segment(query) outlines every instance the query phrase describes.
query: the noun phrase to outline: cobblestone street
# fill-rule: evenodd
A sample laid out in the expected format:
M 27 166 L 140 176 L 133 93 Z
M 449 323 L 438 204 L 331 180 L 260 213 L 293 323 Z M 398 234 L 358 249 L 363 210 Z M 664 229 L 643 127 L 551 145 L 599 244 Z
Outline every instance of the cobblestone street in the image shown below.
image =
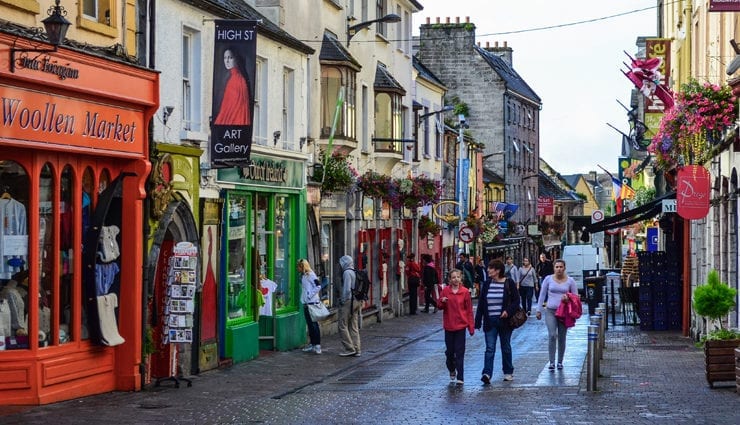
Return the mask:
M 515 381 L 502 382 L 500 352 L 497 352 L 491 386 L 484 387 L 479 380 L 485 343 L 481 332 L 467 341 L 465 386 L 450 386 L 444 363 L 444 346 L 440 314 L 423 314 L 389 320 L 363 328 L 363 357 L 339 358 L 340 345 L 335 334 L 322 339 L 323 355 L 306 354 L 298 350 L 287 352 L 264 352 L 256 360 L 193 377 L 193 387 L 174 388 L 169 384 L 136 393 L 113 393 L 44 406 L 7 408 L 0 420 L 3 424 L 148 424 L 171 423 L 225 424 L 268 423 L 273 424 L 354 423 L 433 424 L 483 423 L 512 424 L 552 423 L 711 424 L 740 422 L 740 398 L 731 382 L 711 390 L 704 378 L 703 354 L 690 340 L 674 332 L 643 332 L 637 327 L 614 326 L 608 329 L 597 392 L 588 392 L 585 367 L 587 318 L 585 314 L 569 333 L 564 370 L 551 372 L 547 368 L 547 348 L 545 323 L 532 318 L 513 335 Z

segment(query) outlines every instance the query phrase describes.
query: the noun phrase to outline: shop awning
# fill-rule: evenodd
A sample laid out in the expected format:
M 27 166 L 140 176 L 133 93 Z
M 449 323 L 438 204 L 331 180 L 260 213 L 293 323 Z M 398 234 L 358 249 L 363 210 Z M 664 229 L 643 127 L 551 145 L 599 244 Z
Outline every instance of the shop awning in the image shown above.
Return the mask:
M 661 213 L 662 209 L 662 201 L 668 199 L 675 199 L 677 194 L 673 192 L 655 199 L 641 206 L 614 216 L 606 217 L 603 221 L 596 223 L 585 225 L 585 231 L 589 233 L 594 233 L 607 230 L 626 226 L 634 223 L 652 218 Z

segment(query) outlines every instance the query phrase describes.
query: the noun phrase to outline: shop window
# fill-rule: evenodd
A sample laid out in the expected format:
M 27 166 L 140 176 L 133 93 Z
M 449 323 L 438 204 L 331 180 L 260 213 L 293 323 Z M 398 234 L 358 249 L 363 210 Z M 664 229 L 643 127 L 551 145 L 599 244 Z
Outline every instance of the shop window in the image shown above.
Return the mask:
M 49 300 L 54 298 L 55 292 L 55 267 L 54 260 L 56 224 L 54 219 L 65 207 L 59 202 L 55 202 L 55 189 L 57 185 L 54 168 L 47 162 L 42 168 L 39 180 L 39 210 L 38 214 L 39 228 L 39 251 L 38 270 L 40 283 L 38 296 L 39 308 L 39 347 L 47 346 L 50 341 L 55 341 L 55 336 L 51 334 L 50 318 L 58 312 L 52 310 Z M 58 207 L 59 211 L 55 211 Z
M 59 287 L 59 318 L 58 343 L 62 344 L 78 338 L 73 333 L 72 318 L 76 317 L 75 310 L 80 304 L 73 302 L 73 288 L 75 280 L 74 271 L 74 235 L 79 232 L 79 225 L 75 221 L 76 211 L 81 208 L 83 212 L 83 222 L 89 221 L 90 199 L 83 191 L 80 206 L 75 206 L 75 177 L 72 167 L 68 165 L 64 169 L 61 175 L 59 211 L 60 252 Z M 52 293 L 47 293 L 47 299 L 41 302 L 49 307 Z M 40 305 L 41 324 L 43 322 L 43 306 Z M 54 343 L 55 339 L 49 336 L 49 342 Z M 81 328 L 86 330 L 86 322 Z
M 8 349 L 21 349 L 29 347 L 27 316 L 29 310 L 28 277 L 28 264 L 29 258 L 28 245 L 28 235 L 29 177 L 21 165 L 13 161 L 0 160 L 0 300 L 0 337 L 3 341 L 3 346 Z
M 294 236 L 290 231 L 293 226 L 291 212 L 296 200 L 292 196 L 257 193 L 230 192 L 228 196 L 228 210 L 227 247 L 228 251 L 227 268 L 228 285 L 227 292 L 227 320 L 233 324 L 255 320 L 253 300 L 252 291 L 261 290 L 270 292 L 263 299 L 271 304 L 269 308 L 260 310 L 280 313 L 296 310 L 298 286 L 294 264 L 296 247 L 291 245 L 291 241 Z M 275 282 L 268 285 L 266 281 Z
M 108 169 L 103 169 L 100 174 L 100 176 L 98 182 L 98 188 L 97 190 L 98 194 L 101 193 L 107 188 L 111 181 L 111 177 L 110 173 Z
M 232 323 L 247 321 L 251 316 L 252 302 L 247 286 L 247 271 L 251 267 L 251 262 L 248 256 L 252 245 L 247 237 L 250 233 L 247 228 L 247 220 L 250 202 L 249 196 L 231 192 L 228 197 L 227 244 L 228 255 L 227 262 L 227 273 L 228 281 L 226 307 L 227 320 Z

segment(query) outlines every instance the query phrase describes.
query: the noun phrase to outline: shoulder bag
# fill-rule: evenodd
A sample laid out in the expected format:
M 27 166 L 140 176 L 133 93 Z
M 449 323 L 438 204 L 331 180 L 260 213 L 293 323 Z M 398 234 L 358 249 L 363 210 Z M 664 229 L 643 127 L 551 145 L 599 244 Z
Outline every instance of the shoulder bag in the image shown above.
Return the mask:
M 526 312 L 519 305 L 516 311 L 508 320 L 509 325 L 512 329 L 516 329 L 522 326 L 526 322 L 528 317 Z
M 320 301 L 316 303 L 307 304 L 307 305 L 311 319 L 315 322 L 319 322 L 327 319 L 330 314 L 329 310 L 323 302 Z

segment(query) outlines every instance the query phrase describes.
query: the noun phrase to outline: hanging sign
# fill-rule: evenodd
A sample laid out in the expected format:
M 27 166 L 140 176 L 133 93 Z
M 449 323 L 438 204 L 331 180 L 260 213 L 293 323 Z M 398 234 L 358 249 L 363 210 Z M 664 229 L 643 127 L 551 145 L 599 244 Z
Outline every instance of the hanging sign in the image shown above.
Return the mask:
M 709 0 L 709 12 L 740 12 L 740 0 Z
M 214 71 L 212 108 L 211 145 L 210 155 L 213 169 L 249 164 L 251 151 L 254 107 L 253 101 L 254 93 L 257 22 L 237 20 L 215 20 L 214 52 Z
M 710 175 L 707 169 L 699 165 L 688 165 L 679 170 L 677 176 L 677 188 L 676 192 L 677 206 L 677 212 L 683 219 L 698 219 L 703 218 L 709 213 L 710 181 Z

